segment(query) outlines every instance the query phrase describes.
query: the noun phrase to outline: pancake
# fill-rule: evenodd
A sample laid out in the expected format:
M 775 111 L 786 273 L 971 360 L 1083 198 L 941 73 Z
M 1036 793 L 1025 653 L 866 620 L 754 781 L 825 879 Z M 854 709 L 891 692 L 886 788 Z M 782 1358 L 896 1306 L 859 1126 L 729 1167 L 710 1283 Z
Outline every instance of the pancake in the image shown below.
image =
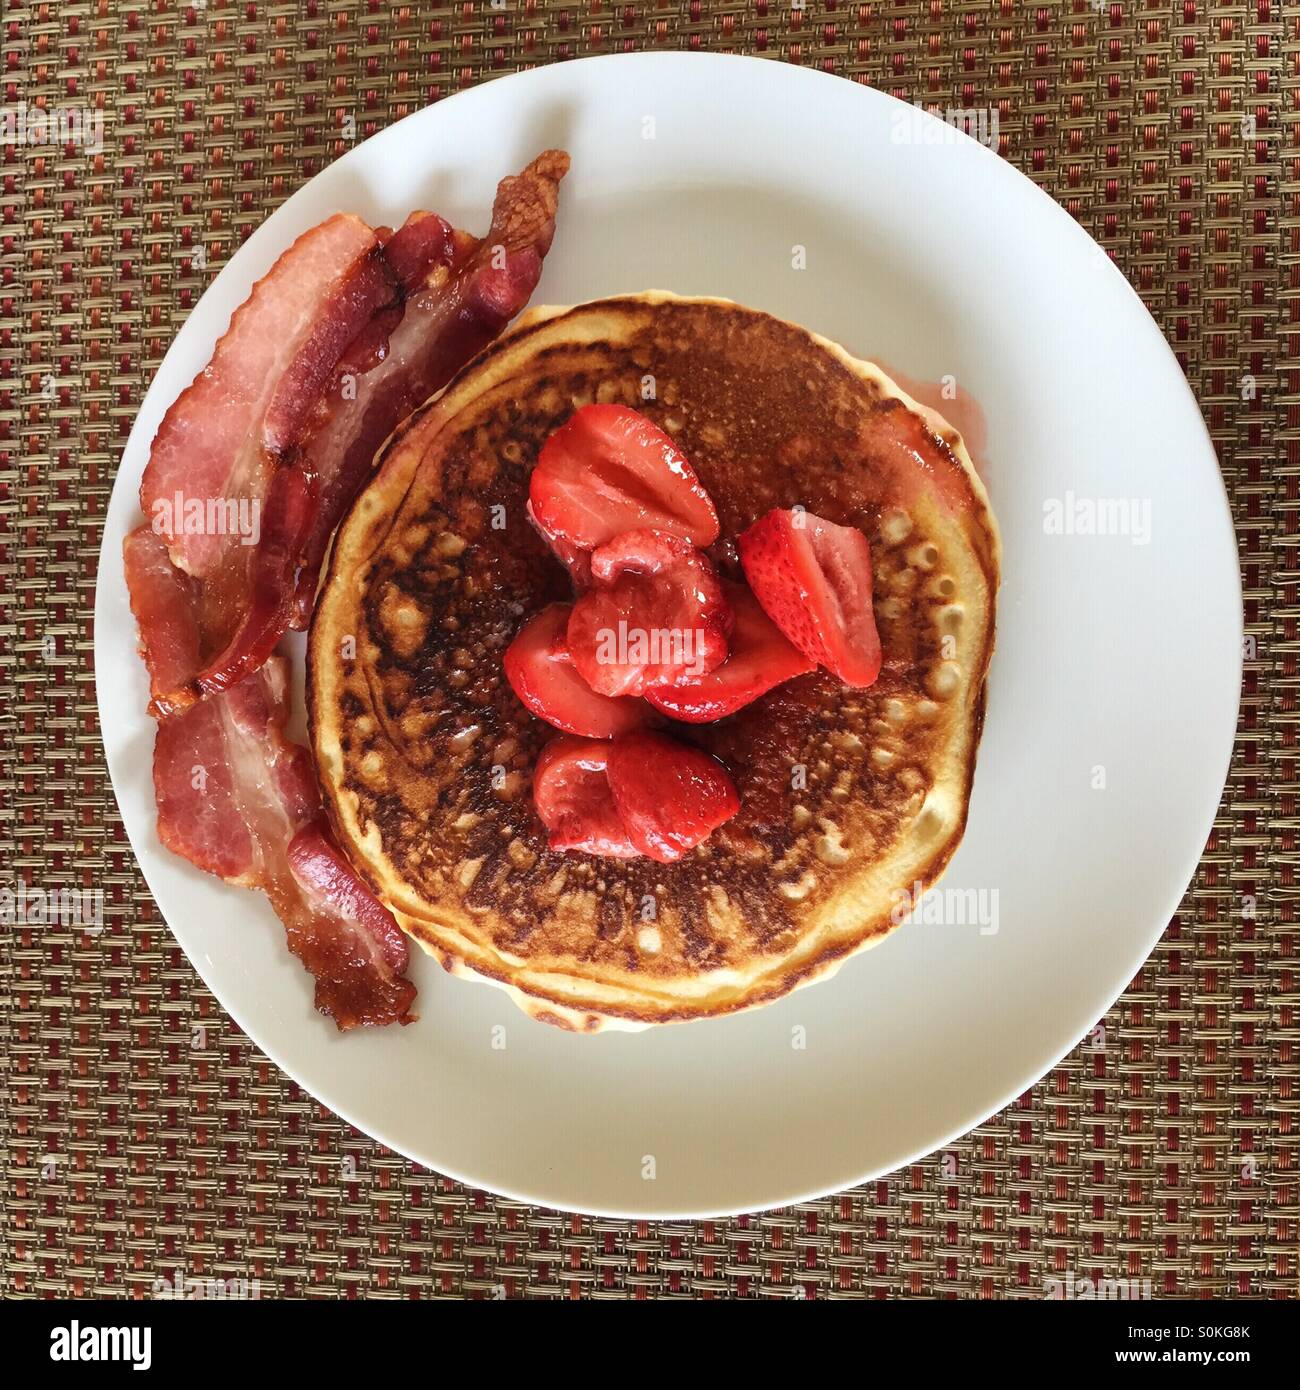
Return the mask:
M 312 739 L 325 802 L 341 847 L 410 935 L 452 972 L 501 985 L 532 1017 L 584 1032 L 713 1017 L 764 1004 L 833 972 L 848 956 L 883 939 L 907 912 L 906 894 L 932 883 L 950 860 L 965 827 L 993 641 L 1000 544 L 987 497 L 958 432 L 871 366 L 803 328 L 727 301 L 650 293 L 531 312 L 398 430 L 380 455 L 376 475 L 339 531 L 310 634 L 308 688 Z M 676 865 L 552 852 L 531 801 L 530 772 L 553 730 L 521 706 L 502 672 L 502 654 L 524 621 L 549 602 L 570 597 L 569 579 L 526 519 L 529 476 L 543 441 L 580 405 L 625 402 L 673 435 L 716 504 L 723 536 L 712 552 L 723 574 L 741 578 L 733 538 L 771 508 L 796 506 L 867 534 L 884 668 L 873 687 L 851 690 L 822 670 L 793 679 L 716 725 L 675 725 L 672 733 L 720 758 L 740 791 L 740 813 Z

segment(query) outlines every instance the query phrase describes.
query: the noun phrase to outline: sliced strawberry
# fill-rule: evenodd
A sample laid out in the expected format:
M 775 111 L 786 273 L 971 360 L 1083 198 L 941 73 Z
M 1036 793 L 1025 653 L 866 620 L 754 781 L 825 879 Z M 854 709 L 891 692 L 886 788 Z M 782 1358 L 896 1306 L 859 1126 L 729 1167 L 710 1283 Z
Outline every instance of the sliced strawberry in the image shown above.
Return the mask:
M 583 550 L 556 536 L 549 535 L 538 521 L 530 501 L 526 506 L 526 514 L 530 523 L 546 543 L 554 556 L 567 569 L 576 591 L 581 592 L 590 586 L 590 552 Z
M 551 740 L 542 750 L 534 773 L 533 789 L 535 808 L 548 831 L 549 848 L 559 851 L 576 850 L 607 857 L 632 858 L 640 854 L 630 841 L 612 796 L 606 774 L 606 761 L 611 744 L 602 741 L 562 736 Z
M 800 651 L 853 687 L 870 686 L 879 674 L 882 657 L 872 606 L 872 572 L 869 544 L 860 530 L 832 523 L 805 511 L 774 510 L 753 524 L 738 539 L 741 560 L 754 595 L 775 624 Z
M 736 788 L 720 762 L 701 751 L 658 733 L 638 732 L 621 736 L 609 745 L 606 768 L 610 790 L 630 843 L 642 853 L 661 863 L 675 862 L 708 837 L 713 830 L 736 814 L 740 804 Z
M 624 406 L 595 404 L 581 408 L 545 442 L 530 481 L 530 503 L 537 523 L 548 540 L 567 542 L 580 550 L 593 550 L 622 532 L 649 527 L 679 535 L 702 547 L 716 540 L 720 527 L 714 504 L 672 439 L 644 416 Z
M 650 686 L 670 684 L 683 675 L 708 673 L 726 658 L 731 615 L 712 564 L 690 541 L 667 532 L 644 529 L 626 532 L 591 553 L 591 587 L 574 605 L 567 632 L 568 647 L 578 672 L 593 690 L 608 696 L 640 695 Z
M 569 657 L 564 638 L 571 612 L 570 605 L 555 603 L 542 610 L 524 625 L 505 652 L 504 665 L 508 680 L 521 702 L 534 714 L 563 731 L 589 738 L 609 738 L 644 725 L 654 714 L 641 700 L 609 698 L 593 691 L 579 675 Z
M 648 688 L 644 698 L 658 710 L 676 720 L 691 723 L 713 722 L 736 712 L 776 686 L 815 668 L 815 664 L 787 640 L 745 585 L 721 579 L 720 584 L 734 617 L 727 660 L 706 674 L 680 676 L 672 686 Z

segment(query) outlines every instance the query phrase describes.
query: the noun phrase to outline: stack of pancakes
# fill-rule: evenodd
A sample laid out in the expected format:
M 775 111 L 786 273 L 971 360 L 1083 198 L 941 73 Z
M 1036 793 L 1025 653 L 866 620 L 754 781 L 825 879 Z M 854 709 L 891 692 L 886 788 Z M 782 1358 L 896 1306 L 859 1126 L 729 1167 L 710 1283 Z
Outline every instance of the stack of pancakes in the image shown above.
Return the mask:
M 882 939 L 905 915 L 905 895 L 933 882 L 953 855 L 965 825 L 993 639 L 1000 542 L 985 492 L 958 433 L 873 367 L 799 327 L 729 302 L 652 293 L 530 313 L 403 426 L 381 452 L 377 474 L 338 533 L 311 631 L 308 680 L 313 743 L 325 802 L 341 846 L 407 932 L 452 971 L 501 984 L 533 1017 L 583 1031 L 697 1019 L 757 1006 L 831 973 L 849 955 Z M 793 679 L 722 722 L 672 730 L 722 760 L 740 792 L 740 813 L 676 865 L 551 852 L 531 802 L 530 773 L 552 730 L 520 706 L 502 672 L 502 655 L 524 620 L 548 603 L 570 597 L 569 579 L 526 520 L 529 476 L 544 440 L 582 404 L 618 401 L 641 411 L 675 438 L 717 506 L 724 538 L 713 552 L 722 573 L 739 577 L 733 538 L 770 509 L 796 507 L 864 531 L 870 543 L 884 669 L 873 687 L 852 690 L 821 670 Z

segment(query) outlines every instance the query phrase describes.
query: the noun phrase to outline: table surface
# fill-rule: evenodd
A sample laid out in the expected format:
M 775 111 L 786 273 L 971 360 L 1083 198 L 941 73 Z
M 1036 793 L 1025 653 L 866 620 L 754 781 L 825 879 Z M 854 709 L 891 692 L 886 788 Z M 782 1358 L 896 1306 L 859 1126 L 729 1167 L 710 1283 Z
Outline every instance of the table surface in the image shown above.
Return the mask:
M 103 932 L 14 925 L 0 929 L 0 1212 L 0 1289 L 8 1296 L 150 1297 L 159 1279 L 246 1280 L 264 1297 L 1042 1297 L 1051 1280 L 1137 1279 L 1156 1297 L 1297 1297 L 1297 1263 L 1297 775 L 1300 470 L 1300 172 L 1295 119 L 1300 23 L 1275 0 L 1024 4 L 995 0 L 898 3 L 500 0 L 433 7 L 356 0 L 18 3 L 4 8 L 4 111 L 27 120 L 25 142 L 0 128 L 0 674 L 0 882 L 101 887 L 107 899 Z M 1234 763 L 1201 867 L 1165 937 L 1104 1023 L 1104 1045 L 1086 1043 L 1011 1107 L 942 1153 L 852 1192 L 745 1219 L 663 1224 L 574 1217 L 471 1191 L 388 1152 L 329 1113 L 280 1074 L 221 1012 L 171 937 L 134 866 L 105 772 L 95 710 L 91 620 L 100 531 L 117 461 L 141 397 L 176 330 L 221 265 L 273 208 L 355 141 L 460 88 L 541 63 L 596 53 L 683 48 L 752 53 L 818 68 L 935 107 L 997 107 L 1001 153 L 1060 201 L 1112 255 L 1162 326 L 1203 406 L 1232 498 L 1245 587 L 1248 656 Z M 31 141 L 40 108 L 103 111 L 102 150 Z

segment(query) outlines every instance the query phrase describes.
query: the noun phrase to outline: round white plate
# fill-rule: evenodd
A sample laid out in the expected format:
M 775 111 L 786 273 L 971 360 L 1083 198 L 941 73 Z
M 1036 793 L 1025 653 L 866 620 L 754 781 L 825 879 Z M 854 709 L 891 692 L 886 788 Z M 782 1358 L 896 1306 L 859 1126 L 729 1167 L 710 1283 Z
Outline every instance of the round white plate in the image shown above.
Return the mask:
M 1066 213 L 988 149 L 876 91 L 773 61 L 659 53 L 571 62 L 488 83 L 409 117 L 335 162 L 270 217 L 215 280 L 168 351 L 129 439 L 108 513 L 96 613 L 97 688 L 109 766 L 130 839 L 163 915 L 205 981 L 253 1041 L 320 1101 L 394 1149 L 462 1181 L 551 1206 L 618 1216 L 704 1216 L 751 1210 L 848 1188 L 943 1146 L 1018 1096 L 1084 1036 L 1136 973 L 1176 908 L 1208 835 L 1228 765 L 1239 692 L 1242 618 L 1234 534 L 1216 461 L 1195 401 L 1158 329 L 1120 274 Z M 568 302 L 651 287 L 730 297 L 803 324 L 917 379 L 952 378 L 981 403 L 988 422 L 986 477 L 1006 544 L 996 649 L 968 832 L 943 886 L 977 890 L 969 925 L 912 923 L 823 983 L 750 1015 L 635 1034 L 575 1037 L 525 1019 L 499 991 L 452 979 L 422 956 L 414 965 L 422 1017 L 415 1026 L 342 1036 L 311 1008 L 311 986 L 265 900 L 204 875 L 158 846 L 150 768 L 153 730 L 119 558 L 123 536 L 138 520 L 137 488 L 151 438 L 167 406 L 205 363 L 232 310 L 296 235 L 338 209 L 391 225 L 421 206 L 481 232 L 497 180 L 551 144 L 573 153 L 555 244 L 533 303 Z M 1090 512 L 1109 534 L 1080 535 Z

